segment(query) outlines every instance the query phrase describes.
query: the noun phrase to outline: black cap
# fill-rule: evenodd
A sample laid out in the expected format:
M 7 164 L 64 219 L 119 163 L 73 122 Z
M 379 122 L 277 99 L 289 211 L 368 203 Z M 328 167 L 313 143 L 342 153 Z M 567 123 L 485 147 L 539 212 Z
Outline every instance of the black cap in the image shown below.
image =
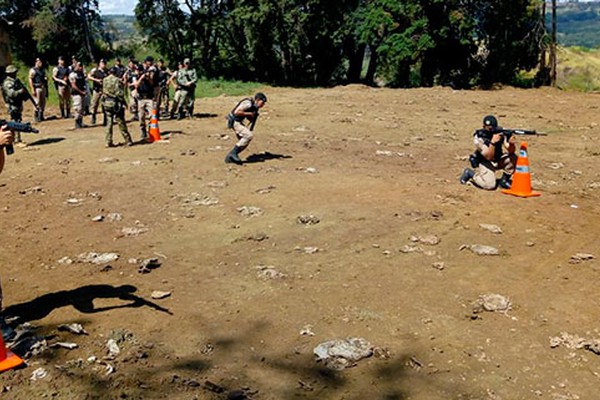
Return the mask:
M 115 66 L 114 66 L 110 68 L 109 67 L 108 72 L 110 74 L 117 75 L 119 71 L 117 67 Z
M 99 63 L 102 63 L 106 64 L 106 59 L 103 58 L 99 60 Z
M 154 62 L 154 58 L 151 56 L 147 56 L 145 59 L 146 62 Z
M 492 115 L 487 115 L 489 116 L 485 116 L 483 120 L 483 126 L 490 126 L 494 128 L 495 128 L 499 125 L 498 124 L 496 117 Z
M 263 102 L 267 102 L 267 98 L 265 94 L 261 92 L 259 92 L 254 95 L 255 100 L 262 100 Z

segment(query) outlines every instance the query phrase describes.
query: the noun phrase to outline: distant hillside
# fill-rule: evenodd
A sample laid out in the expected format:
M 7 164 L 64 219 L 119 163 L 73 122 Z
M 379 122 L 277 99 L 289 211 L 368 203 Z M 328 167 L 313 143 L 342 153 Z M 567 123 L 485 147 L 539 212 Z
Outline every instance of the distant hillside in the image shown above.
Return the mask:
M 600 2 L 596 1 L 594 2 L 571 2 L 559 5 L 557 9 L 557 38 L 559 43 L 564 46 L 579 46 L 589 48 L 600 48 Z M 547 4 L 547 9 L 546 20 L 549 32 L 551 28 L 551 7 Z
M 125 41 L 131 38 L 131 36 L 138 34 L 135 27 L 135 16 L 129 15 L 103 15 L 102 18 L 105 24 L 105 31 L 112 37 L 115 42 Z

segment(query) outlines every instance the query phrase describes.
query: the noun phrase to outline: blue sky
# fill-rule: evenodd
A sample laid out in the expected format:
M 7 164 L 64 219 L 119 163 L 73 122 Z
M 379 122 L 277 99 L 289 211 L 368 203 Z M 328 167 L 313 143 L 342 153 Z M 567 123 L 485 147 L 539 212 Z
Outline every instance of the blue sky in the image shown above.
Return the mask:
M 103 15 L 110 14 L 120 14 L 133 15 L 135 6 L 137 2 L 136 0 L 99 0 L 99 6 L 100 10 Z

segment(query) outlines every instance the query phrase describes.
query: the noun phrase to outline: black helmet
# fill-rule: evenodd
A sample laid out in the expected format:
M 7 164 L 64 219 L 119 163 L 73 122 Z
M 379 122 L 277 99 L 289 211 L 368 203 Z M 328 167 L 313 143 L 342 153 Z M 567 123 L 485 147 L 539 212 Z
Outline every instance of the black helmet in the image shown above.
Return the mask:
M 496 117 L 492 115 L 487 115 L 489 116 L 485 116 L 483 120 L 483 127 L 490 126 L 493 128 L 497 128 L 498 127 L 498 123 Z
M 265 94 L 261 92 L 259 92 L 254 95 L 255 100 L 261 100 L 266 103 L 267 102 L 267 98 Z

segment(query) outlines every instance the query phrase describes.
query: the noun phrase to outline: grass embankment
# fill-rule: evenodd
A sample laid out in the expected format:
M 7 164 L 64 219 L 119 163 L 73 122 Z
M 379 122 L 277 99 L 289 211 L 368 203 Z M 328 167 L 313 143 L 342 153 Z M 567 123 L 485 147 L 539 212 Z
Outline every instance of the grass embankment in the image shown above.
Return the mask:
M 600 90 L 600 49 L 588 49 L 577 47 L 559 47 L 557 57 L 558 55 L 557 86 L 562 89 L 589 92 Z

